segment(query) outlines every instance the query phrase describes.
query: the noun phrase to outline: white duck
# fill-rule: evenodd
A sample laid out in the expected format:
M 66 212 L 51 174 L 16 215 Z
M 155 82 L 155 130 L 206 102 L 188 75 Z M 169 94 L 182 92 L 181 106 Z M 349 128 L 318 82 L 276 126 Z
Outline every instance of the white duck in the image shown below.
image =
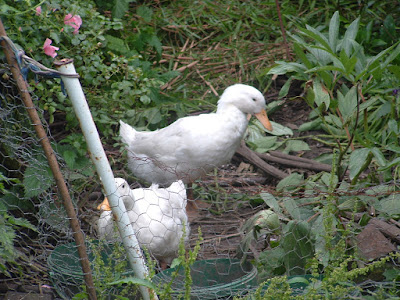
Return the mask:
M 120 135 L 128 150 L 128 166 L 135 176 L 151 183 L 167 185 L 179 179 L 188 183 L 202 176 L 212 169 L 230 161 L 245 133 L 248 123 L 247 114 L 254 114 L 268 130 L 272 130 L 272 126 L 268 119 L 264 109 L 266 103 L 263 94 L 255 88 L 244 84 L 236 84 L 227 88 L 219 99 L 216 113 L 203 114 L 196 116 L 190 116 L 179 119 L 165 128 L 151 132 L 140 132 L 120 120 Z
M 156 183 L 147 188 L 130 189 L 128 184 L 123 178 L 115 178 L 119 194 L 124 203 L 132 225 L 137 237 L 139 244 L 143 247 L 147 248 L 150 254 L 160 261 L 160 266 L 165 269 L 177 255 L 180 242 L 185 230 L 185 235 L 184 240 L 187 242 L 190 231 L 186 209 L 187 200 L 185 187 L 182 181 L 173 182 L 168 188 L 159 188 Z M 98 221 L 98 231 L 100 238 L 105 238 L 109 240 L 113 238 L 114 228 L 112 220 L 112 214 L 107 197 L 98 208 L 104 210 L 101 215 Z

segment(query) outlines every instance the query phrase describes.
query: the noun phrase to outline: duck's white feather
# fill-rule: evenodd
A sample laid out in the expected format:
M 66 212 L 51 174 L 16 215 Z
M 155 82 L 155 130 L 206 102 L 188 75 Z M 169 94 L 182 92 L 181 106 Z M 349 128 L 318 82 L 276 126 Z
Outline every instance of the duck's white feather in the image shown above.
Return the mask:
M 186 231 L 184 239 L 186 242 L 190 232 L 186 210 L 187 199 L 185 186 L 182 181 L 174 182 L 169 188 L 159 188 L 157 184 L 153 184 L 148 188 L 131 189 L 126 181 L 121 178 L 115 178 L 118 188 L 118 192 L 123 200 L 132 225 L 141 246 L 147 248 L 150 253 L 156 258 L 169 264 L 177 255 L 181 239 Z M 113 229 L 111 211 L 104 211 L 101 216 L 98 222 L 99 236 L 109 239 L 113 236 Z
M 216 167 L 229 162 L 238 147 L 248 125 L 247 114 L 259 113 L 265 106 L 265 100 L 261 92 L 251 86 L 236 84 L 226 89 L 218 102 L 218 107 L 216 113 L 212 113 L 186 117 L 179 119 L 167 127 L 151 132 L 141 132 L 137 131 L 129 125 L 120 120 L 120 135 L 123 142 L 127 145 L 128 155 L 128 166 L 136 176 L 148 182 L 166 185 L 180 179 L 186 182 L 190 182 Z

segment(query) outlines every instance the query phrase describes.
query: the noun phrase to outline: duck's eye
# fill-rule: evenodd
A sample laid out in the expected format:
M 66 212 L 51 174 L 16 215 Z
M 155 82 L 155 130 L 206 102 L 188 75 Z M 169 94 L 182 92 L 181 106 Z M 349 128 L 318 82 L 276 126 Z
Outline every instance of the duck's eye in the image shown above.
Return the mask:
M 258 100 L 256 98 L 252 98 L 252 101 L 255 102 Z
M 124 188 L 125 188 L 125 184 L 122 184 L 121 187 Z

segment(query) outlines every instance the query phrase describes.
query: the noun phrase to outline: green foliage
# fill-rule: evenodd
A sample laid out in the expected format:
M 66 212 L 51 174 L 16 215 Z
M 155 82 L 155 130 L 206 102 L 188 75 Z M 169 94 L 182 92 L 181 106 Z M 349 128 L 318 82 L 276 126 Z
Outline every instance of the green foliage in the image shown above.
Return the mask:
M 184 242 L 183 238 L 185 234 L 183 236 L 180 243 L 179 248 L 179 254 L 178 258 L 174 259 L 172 266 L 170 267 L 175 269 L 171 274 L 171 278 L 170 282 L 163 285 L 157 287 L 157 293 L 160 299 L 171 299 L 172 284 L 177 276 L 179 276 L 181 270 L 183 269 L 184 275 L 184 280 L 185 292 L 182 299 L 190 299 L 190 295 L 192 282 L 191 271 L 191 267 L 195 261 L 197 257 L 200 250 L 200 245 L 203 240 L 201 230 L 198 226 L 198 238 L 195 246 L 192 250 L 186 251 Z
M 398 58 L 400 53 L 400 44 L 397 42 L 373 56 L 367 55 L 367 49 L 358 41 L 360 17 L 350 23 L 342 36 L 341 31 L 339 12 L 335 12 L 329 23 L 328 33 L 306 24 L 306 28 L 299 28 L 299 35 L 290 35 L 294 43 L 293 47 L 300 62 L 289 62 L 279 61 L 269 70 L 268 74 L 280 75 L 285 74 L 290 76 L 288 83 L 295 79 L 304 81 L 306 93 L 305 101 L 313 108 L 310 118 L 318 117 L 318 122 L 312 121 L 301 126 L 310 130 L 316 124 L 329 133 L 336 142 L 340 152 L 337 162 L 338 177 L 342 178 L 345 167 L 342 163 L 350 147 L 353 151 L 349 159 L 348 166 L 350 170 L 350 176 L 355 184 L 360 174 L 368 168 L 372 171 L 371 164 L 381 168 L 385 167 L 393 156 L 398 154 L 386 147 L 388 141 L 396 150 L 399 146 L 398 141 L 390 138 L 390 133 L 385 130 L 390 127 L 394 129 L 394 120 L 399 118 L 399 113 L 396 107 L 398 99 L 388 92 L 400 84 L 400 78 L 396 72 L 397 68 L 391 63 Z M 355 143 L 363 148 L 354 151 Z M 288 89 L 287 86 L 281 96 L 286 96 Z M 342 136 L 347 136 L 347 141 L 343 141 Z
M 1 231 L 0 240 L 0 273 L 4 274 L 7 276 L 12 277 L 7 270 L 8 270 L 7 264 L 13 263 L 16 264 L 16 260 L 19 256 L 19 252 L 14 248 L 14 241 L 16 237 L 16 231 L 24 228 L 36 231 L 36 228 L 28 220 L 21 218 L 17 218 L 9 214 L 8 213 L 7 205 L 1 199 L 0 204 L 0 233 Z M 4 187 L 4 183 L 10 180 L 0 173 L 0 191 L 2 194 L 7 192 Z

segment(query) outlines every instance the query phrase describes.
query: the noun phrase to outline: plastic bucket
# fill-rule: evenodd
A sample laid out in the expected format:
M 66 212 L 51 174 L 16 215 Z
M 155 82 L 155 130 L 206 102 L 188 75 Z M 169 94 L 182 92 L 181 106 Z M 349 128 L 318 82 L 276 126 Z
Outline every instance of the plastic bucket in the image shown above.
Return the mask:
M 241 264 L 239 259 L 211 259 L 209 260 L 200 260 L 195 262 L 191 267 L 191 276 L 192 280 L 191 291 L 191 299 L 213 299 L 229 297 L 240 294 L 244 294 L 248 291 L 254 288 L 257 283 L 257 269 L 249 262 Z M 169 284 L 172 280 L 171 288 L 172 290 L 171 295 L 173 299 L 179 299 L 183 297 L 185 290 L 185 279 L 183 266 L 163 271 L 153 277 L 153 282 L 158 285 Z M 173 273 L 178 270 L 178 275 L 173 279 Z

